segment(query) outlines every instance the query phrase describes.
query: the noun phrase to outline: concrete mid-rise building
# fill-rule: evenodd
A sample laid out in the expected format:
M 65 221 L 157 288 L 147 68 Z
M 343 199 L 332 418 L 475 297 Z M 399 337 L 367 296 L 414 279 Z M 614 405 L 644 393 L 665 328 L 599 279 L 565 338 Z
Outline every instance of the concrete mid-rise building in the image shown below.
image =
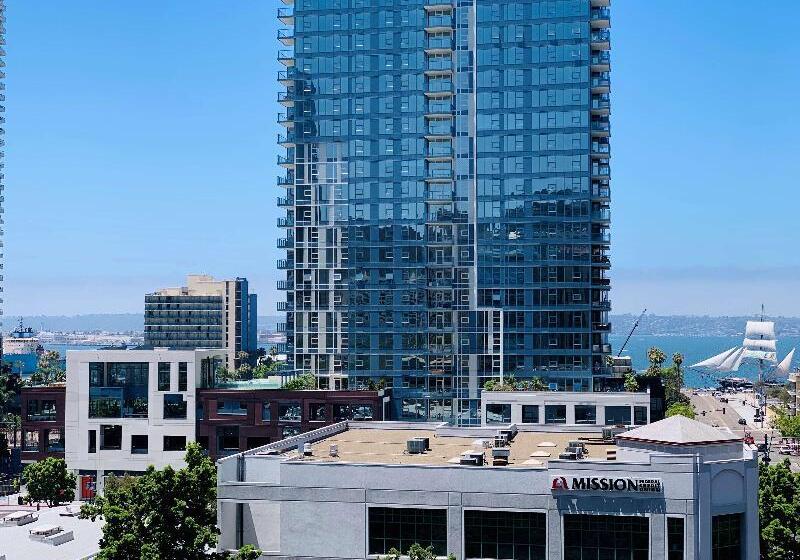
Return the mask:
M 239 352 L 255 353 L 258 349 L 257 332 L 257 295 L 249 293 L 249 284 L 246 279 L 218 280 L 206 275 L 188 275 L 187 286 L 161 289 L 145 296 L 144 329 L 145 346 L 157 348 L 161 347 L 182 350 L 206 348 L 223 349 L 227 351 L 226 366 L 230 368 L 238 365 L 237 356 Z
M 169 465 L 182 467 L 186 443 L 195 440 L 196 388 L 212 377 L 219 364 L 224 363 L 225 353 L 218 350 L 163 350 L 122 350 L 68 351 L 65 417 L 65 457 L 68 468 L 81 475 L 83 480 L 92 480 L 100 490 L 107 474 L 143 472 L 150 464 L 160 468 Z
M 609 558 L 636 560 L 749 560 L 759 558 L 758 465 L 756 452 L 735 435 L 678 415 L 616 435 L 616 439 L 604 438 L 598 426 L 579 432 L 544 426 L 458 427 L 426 423 L 342 422 L 218 461 L 218 520 L 221 550 L 254 544 L 272 558 L 341 559 L 379 558 L 394 548 L 405 553 L 413 543 L 432 547 L 439 557 L 452 553 L 459 560 L 491 558 L 523 558 L 529 560 L 571 560 Z
M 590 392 L 510 391 L 482 391 L 482 425 L 522 424 L 576 426 L 638 426 L 648 424 L 651 420 L 650 412 L 651 400 L 649 391 L 627 392 Z

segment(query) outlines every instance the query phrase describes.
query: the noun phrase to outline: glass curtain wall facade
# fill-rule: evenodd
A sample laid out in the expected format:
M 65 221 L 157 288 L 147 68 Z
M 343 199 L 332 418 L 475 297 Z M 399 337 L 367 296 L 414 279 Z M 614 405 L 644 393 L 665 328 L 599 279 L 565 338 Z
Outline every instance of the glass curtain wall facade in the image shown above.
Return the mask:
M 565 0 L 526 2 L 495 0 L 283 0 L 288 6 L 279 9 L 282 72 L 278 100 L 285 108 L 277 120 L 286 128 L 277 140 L 287 151 L 277 161 L 286 171 L 277 181 L 287 192 L 277 200 L 287 213 L 277 224 L 287 232 L 277 243 L 288 255 L 277 263 L 287 276 L 277 284 L 287 295 L 277 308 L 286 311 L 286 349 L 294 371 L 315 373 L 320 388 L 356 388 L 383 380 L 394 389 L 395 418 L 451 420 L 478 424 L 479 390 L 487 380 L 542 378 L 558 390 L 587 391 L 617 383 L 607 373 L 609 233 L 609 25 L 607 0 Z

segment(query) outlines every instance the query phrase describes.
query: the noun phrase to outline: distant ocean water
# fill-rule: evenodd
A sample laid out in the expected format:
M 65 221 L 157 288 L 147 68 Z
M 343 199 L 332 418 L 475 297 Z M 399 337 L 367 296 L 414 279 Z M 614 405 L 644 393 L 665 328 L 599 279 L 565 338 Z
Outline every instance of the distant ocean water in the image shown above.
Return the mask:
M 742 343 L 742 336 L 676 336 L 654 335 L 633 335 L 622 354 L 631 356 L 634 368 L 638 370 L 648 368 L 647 349 L 654 346 L 661 348 L 667 355 L 666 365 L 670 365 L 673 352 L 680 352 L 684 355 L 685 383 L 688 387 L 695 388 L 707 387 L 715 385 L 712 378 L 697 371 L 689 369 L 688 366 L 738 345 Z M 782 359 L 794 346 L 800 348 L 800 336 L 791 336 L 787 337 L 779 337 L 778 348 L 778 360 Z M 45 344 L 46 350 L 57 350 L 64 358 L 66 350 L 93 350 L 99 346 L 81 345 Z M 627 335 L 613 334 L 609 337 L 614 355 L 618 353 Z M 751 368 L 742 370 L 735 375 L 745 377 L 754 377 L 757 373 Z M 800 355 L 794 364 L 800 364 Z
M 647 354 L 648 348 L 655 346 L 663 350 L 667 356 L 667 365 L 671 364 L 672 353 L 679 352 L 684 355 L 685 383 L 688 387 L 696 388 L 707 387 L 715 385 L 712 378 L 697 371 L 689 369 L 688 366 L 742 344 L 742 336 L 673 336 L 633 335 L 622 354 L 631 356 L 634 368 L 640 370 L 648 367 Z M 779 337 L 778 348 L 778 360 L 782 359 L 794 346 L 800 348 L 800 337 L 796 336 Z M 627 335 L 614 334 L 609 337 L 614 355 L 618 353 Z M 752 368 L 747 369 L 743 368 L 739 372 L 732 375 L 754 378 L 756 374 L 756 370 Z M 795 364 L 800 363 L 800 358 L 797 358 Z

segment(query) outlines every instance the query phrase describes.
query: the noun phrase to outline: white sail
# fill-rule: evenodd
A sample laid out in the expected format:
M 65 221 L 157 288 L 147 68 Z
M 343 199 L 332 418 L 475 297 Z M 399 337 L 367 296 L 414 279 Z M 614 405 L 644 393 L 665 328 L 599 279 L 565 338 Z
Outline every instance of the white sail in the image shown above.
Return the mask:
M 792 361 L 795 353 L 794 347 L 787 355 L 778 365 L 775 370 L 775 375 L 787 375 L 790 371 Z
M 734 347 L 719 354 L 690 366 L 690 367 L 695 368 L 704 367 L 713 368 L 717 368 L 721 364 L 733 353 L 739 348 Z
M 745 356 L 746 350 L 745 348 L 738 348 L 728 356 L 716 369 L 720 371 L 737 371 L 742 361 Z
M 743 346 L 750 350 L 761 350 L 765 351 L 776 352 L 776 341 L 769 339 L 757 339 L 745 338 Z
M 774 322 L 768 321 L 747 321 L 746 325 L 745 338 L 748 339 L 757 339 L 755 338 L 774 340 L 775 338 L 775 333 Z
M 777 357 L 776 352 L 769 351 L 763 350 L 754 350 L 743 348 L 744 351 L 743 358 L 755 359 L 756 360 L 761 360 L 773 363 L 777 363 Z

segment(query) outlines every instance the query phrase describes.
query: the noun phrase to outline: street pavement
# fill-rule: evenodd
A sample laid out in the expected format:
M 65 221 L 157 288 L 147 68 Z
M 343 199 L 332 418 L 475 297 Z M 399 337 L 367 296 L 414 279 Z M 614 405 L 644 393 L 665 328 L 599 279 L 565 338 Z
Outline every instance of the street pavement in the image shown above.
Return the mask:
M 753 392 L 744 392 L 714 396 L 711 392 L 704 391 L 695 393 L 687 393 L 697 414 L 696 419 L 710 425 L 729 430 L 738 436 L 743 437 L 748 433 L 753 437 L 756 444 L 763 444 L 766 435 L 772 443 L 770 447 L 770 458 L 773 464 L 784 459 L 789 458 L 793 471 L 800 472 L 800 457 L 782 455 L 778 453 L 778 443 L 781 439 L 778 431 L 771 428 L 768 422 L 754 422 L 756 407 Z M 739 424 L 740 417 L 745 419 L 746 425 Z M 729 399 L 727 403 L 720 401 L 720 397 Z

